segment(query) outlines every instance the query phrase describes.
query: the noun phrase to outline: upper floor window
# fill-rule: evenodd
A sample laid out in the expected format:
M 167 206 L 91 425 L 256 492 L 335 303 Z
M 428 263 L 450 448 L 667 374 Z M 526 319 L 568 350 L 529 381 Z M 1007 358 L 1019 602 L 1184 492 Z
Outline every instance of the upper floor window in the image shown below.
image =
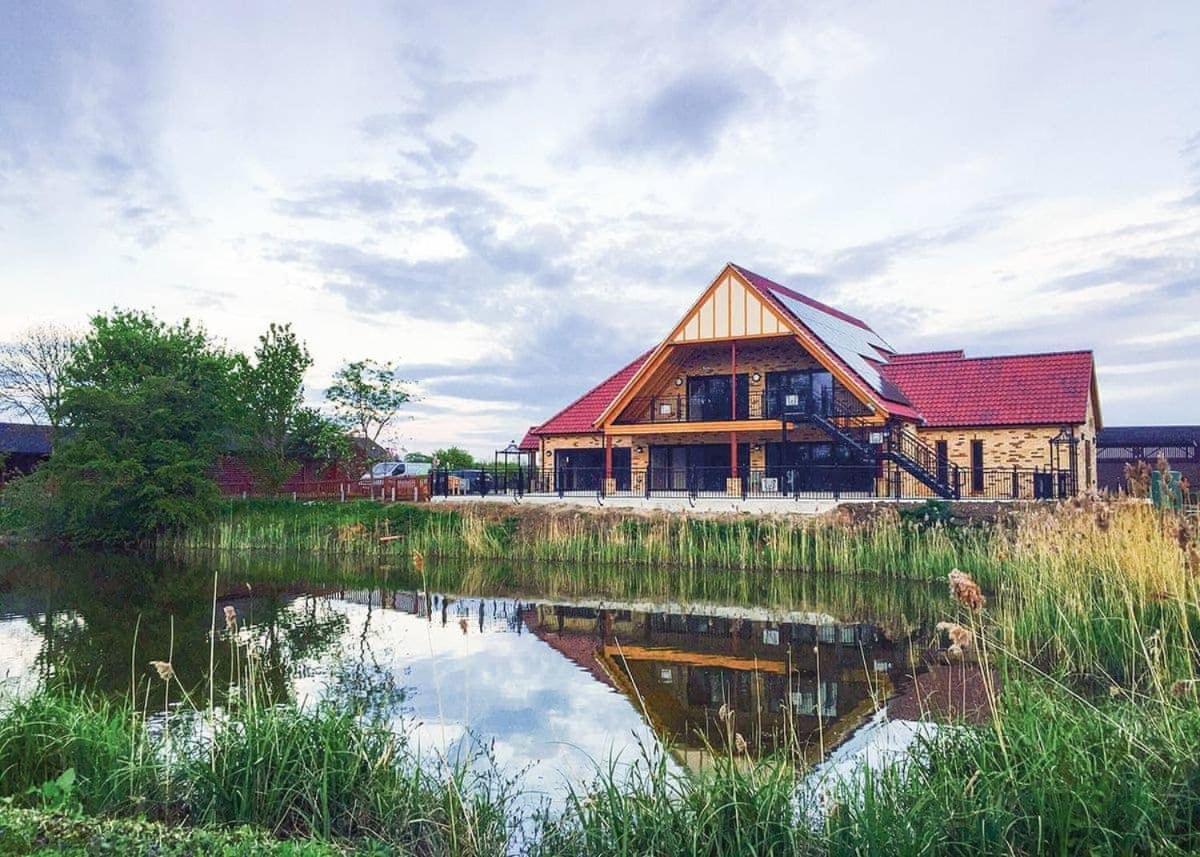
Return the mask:
M 777 419 L 788 413 L 809 413 L 830 414 L 833 410 L 834 391 L 832 374 L 823 370 L 795 370 L 768 373 L 766 381 L 766 418 Z
M 688 421 L 721 421 L 735 419 L 748 419 L 749 401 L 748 376 L 740 373 L 736 378 L 736 392 L 731 375 L 693 376 L 688 378 Z M 733 404 L 736 396 L 736 412 Z

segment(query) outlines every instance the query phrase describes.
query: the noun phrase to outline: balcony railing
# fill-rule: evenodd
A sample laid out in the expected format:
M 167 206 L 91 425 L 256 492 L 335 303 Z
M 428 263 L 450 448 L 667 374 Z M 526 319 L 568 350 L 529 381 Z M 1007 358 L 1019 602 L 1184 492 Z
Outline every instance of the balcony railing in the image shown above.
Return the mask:
M 766 420 L 781 419 L 785 413 L 791 416 L 810 413 L 831 414 L 834 410 L 833 396 L 811 397 L 780 391 L 753 391 L 738 395 L 737 408 L 725 396 L 717 399 L 683 393 L 634 399 L 617 422 L 624 424 L 699 422 L 741 420 Z
M 738 477 L 731 477 L 730 467 L 614 468 L 608 480 L 600 467 L 584 467 L 533 469 L 497 469 L 487 478 L 476 479 L 468 488 L 445 471 L 430 474 L 431 494 L 442 496 L 474 494 L 508 496 L 541 495 L 638 498 L 669 497 L 685 498 L 804 499 L 891 499 L 910 500 L 939 499 L 938 492 L 893 462 L 881 461 L 876 464 L 804 464 L 739 470 Z M 977 481 L 963 470 L 959 497 L 970 500 L 1053 500 L 1074 496 L 1076 486 L 1068 470 L 1012 468 L 976 470 Z

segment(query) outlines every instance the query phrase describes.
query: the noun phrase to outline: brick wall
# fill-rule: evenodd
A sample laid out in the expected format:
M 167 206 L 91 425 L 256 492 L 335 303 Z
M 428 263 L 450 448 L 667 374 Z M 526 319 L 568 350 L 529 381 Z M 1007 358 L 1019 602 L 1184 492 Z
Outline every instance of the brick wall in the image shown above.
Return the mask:
M 635 399 L 635 406 L 650 397 L 670 398 L 679 396 L 682 416 L 686 418 L 687 379 L 692 376 L 707 376 L 729 374 L 732 369 L 731 349 L 728 343 L 710 345 L 693 345 L 681 350 L 681 356 L 668 364 L 650 378 Z M 766 390 L 766 374 L 779 371 L 822 369 L 821 365 L 793 337 L 739 343 L 736 358 L 738 375 L 745 374 L 752 399 Z M 840 406 L 852 411 L 859 403 L 841 384 L 835 382 L 835 395 Z M 756 373 L 761 376 L 757 382 L 751 377 Z

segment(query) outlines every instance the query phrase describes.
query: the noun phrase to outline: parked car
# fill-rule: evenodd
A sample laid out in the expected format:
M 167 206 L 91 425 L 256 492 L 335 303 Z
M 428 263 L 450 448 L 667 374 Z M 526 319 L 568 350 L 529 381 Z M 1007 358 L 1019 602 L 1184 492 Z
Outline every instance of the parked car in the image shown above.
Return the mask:
M 372 465 L 371 469 L 360 477 L 360 483 L 370 483 L 397 477 L 419 477 L 428 475 L 432 466 L 427 462 L 383 461 Z

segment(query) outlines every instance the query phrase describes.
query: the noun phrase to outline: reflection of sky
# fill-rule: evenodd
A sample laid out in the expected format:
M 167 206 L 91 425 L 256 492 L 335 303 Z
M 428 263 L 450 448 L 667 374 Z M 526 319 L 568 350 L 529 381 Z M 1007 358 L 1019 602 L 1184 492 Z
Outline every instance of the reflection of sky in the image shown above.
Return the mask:
M 521 775 L 522 787 L 560 796 L 566 781 L 579 785 L 590 781 L 597 765 L 617 755 L 622 762 L 633 762 L 640 743 L 654 747 L 655 736 L 628 699 L 522 628 L 518 634 L 509 621 L 517 607 L 513 602 L 485 599 L 482 632 L 479 619 L 479 599 L 463 599 L 450 604 L 445 627 L 436 608 L 432 620 L 397 611 L 331 599 L 328 609 L 343 611 L 349 620 L 341 658 L 364 658 L 377 670 L 375 681 L 391 677 L 407 691 L 402 709 L 389 712 L 396 725 L 422 753 L 457 759 L 478 749 L 477 741 L 490 744 L 494 758 L 504 772 Z M 309 665 L 293 683 L 299 699 L 314 698 L 341 690 L 331 663 Z
M 37 679 L 36 661 L 42 646 L 43 639 L 30 622 L 43 623 L 44 616 L 31 617 L 6 615 L 0 618 L 0 703 L 32 688 Z

